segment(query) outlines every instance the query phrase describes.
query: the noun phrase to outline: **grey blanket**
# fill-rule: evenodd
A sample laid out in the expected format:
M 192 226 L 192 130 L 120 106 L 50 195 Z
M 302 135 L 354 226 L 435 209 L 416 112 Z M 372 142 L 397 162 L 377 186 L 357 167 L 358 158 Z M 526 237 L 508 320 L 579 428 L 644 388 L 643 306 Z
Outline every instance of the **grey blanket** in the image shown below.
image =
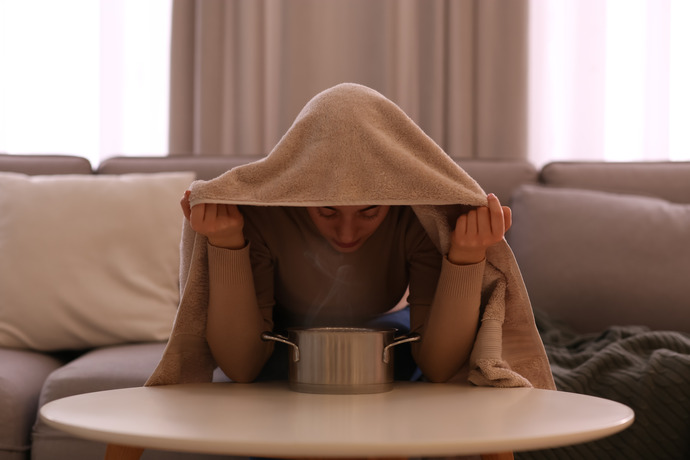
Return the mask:
M 616 435 L 596 441 L 569 447 L 516 454 L 516 459 L 678 459 L 690 459 L 690 334 L 671 331 L 654 331 L 638 326 L 615 326 L 599 334 L 577 334 L 546 316 L 543 312 L 535 311 L 538 327 L 544 343 L 558 390 L 599 396 L 626 404 L 635 411 L 636 419 L 632 426 Z

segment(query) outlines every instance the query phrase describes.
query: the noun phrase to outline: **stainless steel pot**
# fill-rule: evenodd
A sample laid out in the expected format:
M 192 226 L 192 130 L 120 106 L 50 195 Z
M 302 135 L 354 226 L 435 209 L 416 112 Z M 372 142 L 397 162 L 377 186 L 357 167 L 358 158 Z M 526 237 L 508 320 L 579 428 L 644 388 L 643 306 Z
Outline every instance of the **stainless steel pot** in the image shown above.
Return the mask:
M 419 340 L 420 336 L 416 333 L 395 337 L 396 329 L 351 328 L 347 327 L 321 327 L 317 328 L 288 328 L 288 337 L 269 332 L 262 333 L 262 339 L 283 343 L 291 347 L 289 370 L 290 388 L 296 391 L 310 393 L 347 394 L 378 393 L 391 390 L 393 381 L 394 357 L 391 348 L 398 345 Z

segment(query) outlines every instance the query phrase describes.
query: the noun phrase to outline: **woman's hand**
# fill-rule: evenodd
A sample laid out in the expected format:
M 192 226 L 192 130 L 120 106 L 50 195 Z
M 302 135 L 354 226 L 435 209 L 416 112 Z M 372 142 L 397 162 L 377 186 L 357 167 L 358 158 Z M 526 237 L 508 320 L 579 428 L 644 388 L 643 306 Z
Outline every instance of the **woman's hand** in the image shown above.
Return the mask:
M 184 215 L 188 219 L 193 230 L 206 236 L 210 244 L 214 246 L 231 249 L 240 249 L 245 246 L 245 241 L 243 231 L 243 226 L 244 222 L 243 217 L 236 205 L 218 204 L 208 203 L 196 205 L 191 208 L 189 199 L 190 191 L 187 190 L 180 202 Z
M 448 260 L 452 263 L 461 265 L 481 262 L 486 257 L 486 250 L 491 246 L 501 241 L 512 223 L 512 216 L 510 208 L 506 206 L 501 206 L 499 199 L 493 194 L 487 196 L 488 206 L 480 207 L 460 216 L 456 222 L 456 226 L 451 236 L 451 245 L 448 255 Z

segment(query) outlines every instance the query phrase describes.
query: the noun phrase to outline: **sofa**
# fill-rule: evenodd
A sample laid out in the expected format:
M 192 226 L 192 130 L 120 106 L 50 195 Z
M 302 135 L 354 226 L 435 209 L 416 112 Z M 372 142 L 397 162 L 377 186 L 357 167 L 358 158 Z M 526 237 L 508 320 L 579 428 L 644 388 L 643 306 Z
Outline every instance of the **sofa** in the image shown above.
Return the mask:
M 47 426 L 37 416 L 39 408 L 49 401 L 75 394 L 143 385 L 161 356 L 177 304 L 179 254 L 178 247 L 182 219 L 177 202 L 192 179 L 209 179 L 258 157 L 114 157 L 93 168 L 85 158 L 65 155 L 0 155 L 0 407 L 0 460 L 102 459 L 105 449 L 103 444 L 75 438 Z M 457 160 L 460 165 L 485 189 L 513 208 L 514 223 L 507 235 L 526 284 L 559 390 L 581 392 L 620 401 L 634 408 L 637 420 L 629 429 L 606 439 L 564 448 L 518 453 L 515 458 L 690 458 L 690 296 L 686 288 L 690 278 L 690 162 L 609 163 L 603 162 L 554 162 L 539 168 L 525 161 Z M 142 459 L 210 459 L 231 457 L 146 450 Z

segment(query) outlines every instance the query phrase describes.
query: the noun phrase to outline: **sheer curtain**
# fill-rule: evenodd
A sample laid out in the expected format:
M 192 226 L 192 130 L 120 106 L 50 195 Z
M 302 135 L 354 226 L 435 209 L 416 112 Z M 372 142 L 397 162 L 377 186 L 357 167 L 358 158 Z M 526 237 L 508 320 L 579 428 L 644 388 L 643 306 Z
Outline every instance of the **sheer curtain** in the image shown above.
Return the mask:
M 690 3 L 686 0 L 530 0 L 530 37 L 529 158 L 537 165 L 553 160 L 606 160 L 613 161 L 656 160 L 690 160 L 690 27 Z
M 172 155 L 247 155 L 268 153 L 307 101 L 318 92 L 343 81 L 362 83 L 377 90 L 396 102 L 451 155 L 456 157 L 525 158 L 527 151 L 527 0 L 311 0 L 289 1 L 257 0 L 175 0 L 173 11 L 171 90 L 170 150 Z
M 170 23 L 172 0 L 139 1 L 132 0 L 0 0 L 0 152 L 23 154 L 68 154 L 85 156 L 95 165 L 106 158 L 115 155 L 166 155 L 168 150 L 168 100 Z

